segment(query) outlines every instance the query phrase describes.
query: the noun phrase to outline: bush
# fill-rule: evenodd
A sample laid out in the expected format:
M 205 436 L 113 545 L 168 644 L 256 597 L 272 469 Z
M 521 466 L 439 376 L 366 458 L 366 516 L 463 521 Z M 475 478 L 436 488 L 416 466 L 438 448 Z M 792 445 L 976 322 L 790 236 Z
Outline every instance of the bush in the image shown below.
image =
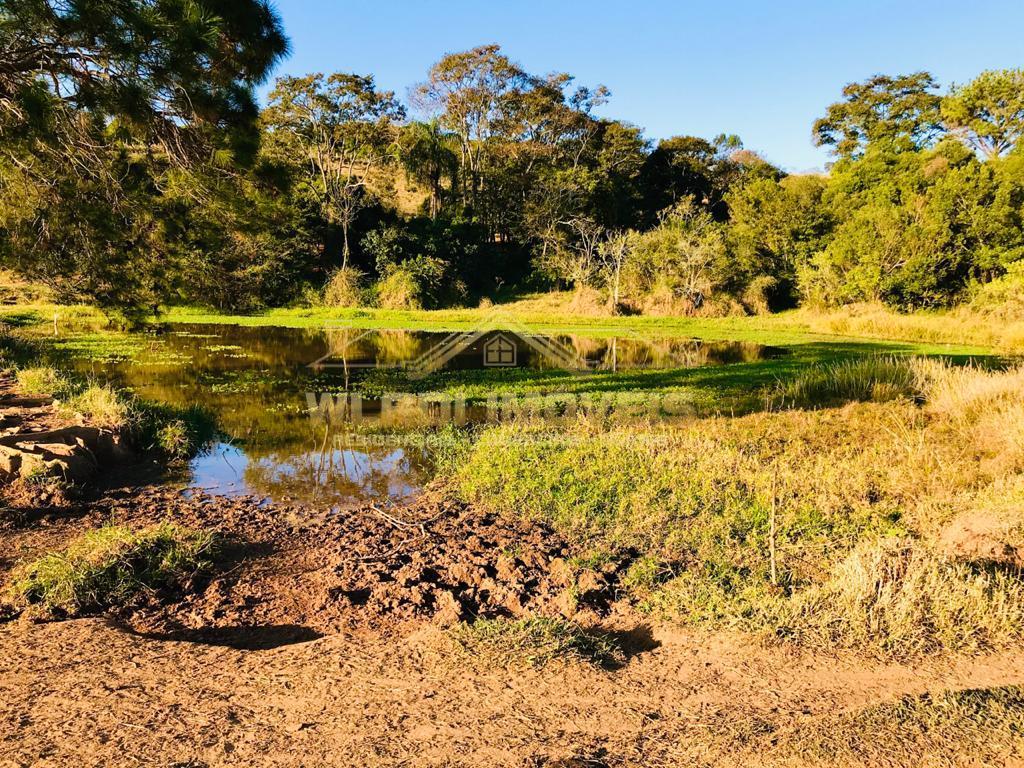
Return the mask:
M 361 284 L 364 277 L 363 273 L 352 267 L 339 269 L 332 273 L 324 289 L 323 302 L 326 306 L 342 308 L 359 306 L 361 302 Z
M 209 566 L 214 546 L 214 534 L 165 523 L 138 531 L 121 526 L 108 525 L 80 536 L 61 552 L 51 552 L 15 571 L 10 590 L 16 603 L 25 606 L 41 606 L 52 612 L 74 615 L 127 604 L 141 592 L 160 589 L 182 587 L 186 581 Z
M 998 319 L 1024 321 L 1024 260 L 1009 266 L 1007 274 L 991 282 L 973 287 L 970 305 L 971 309 Z
M 420 301 L 420 287 L 415 276 L 409 271 L 398 267 L 377 284 L 377 300 L 380 307 L 387 309 L 406 309 L 413 310 L 422 308 Z

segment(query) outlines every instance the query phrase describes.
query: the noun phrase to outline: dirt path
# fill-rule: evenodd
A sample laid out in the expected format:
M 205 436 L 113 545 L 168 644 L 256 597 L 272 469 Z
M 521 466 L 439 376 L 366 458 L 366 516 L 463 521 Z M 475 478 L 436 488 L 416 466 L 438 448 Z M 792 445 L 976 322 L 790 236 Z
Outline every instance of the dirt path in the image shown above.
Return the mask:
M 442 631 L 431 627 L 390 641 L 345 633 L 270 650 L 242 651 L 221 646 L 141 638 L 98 619 L 38 625 L 9 625 L 0 632 L 0 754 L 12 765 L 224 766 L 471 765 L 513 766 L 550 765 L 575 757 L 577 765 L 650 765 L 699 764 L 703 759 L 729 765 L 728 745 L 734 747 L 769 721 L 779 727 L 910 693 L 964 686 L 989 686 L 1024 681 L 1024 668 L 1018 653 L 919 668 L 866 664 L 862 660 L 821 658 L 755 649 L 734 638 L 707 639 L 655 629 L 656 648 L 635 656 L 624 668 L 610 673 L 582 663 L 548 665 L 545 669 L 466 667 L 450 656 Z

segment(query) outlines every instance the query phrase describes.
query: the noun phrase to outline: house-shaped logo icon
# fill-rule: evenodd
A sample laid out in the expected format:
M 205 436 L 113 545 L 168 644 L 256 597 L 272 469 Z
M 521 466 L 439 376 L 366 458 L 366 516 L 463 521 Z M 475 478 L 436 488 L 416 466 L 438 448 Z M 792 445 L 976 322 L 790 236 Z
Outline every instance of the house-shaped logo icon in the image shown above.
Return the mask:
M 483 366 L 488 367 L 513 367 L 517 365 L 517 344 L 504 334 L 498 334 L 486 342 L 483 346 Z

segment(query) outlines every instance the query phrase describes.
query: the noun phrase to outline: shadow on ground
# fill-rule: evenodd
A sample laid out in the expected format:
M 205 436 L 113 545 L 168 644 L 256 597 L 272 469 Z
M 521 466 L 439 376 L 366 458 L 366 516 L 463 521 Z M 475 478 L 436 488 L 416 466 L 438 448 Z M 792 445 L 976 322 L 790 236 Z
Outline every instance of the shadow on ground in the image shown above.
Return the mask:
M 324 636 L 308 627 L 288 624 L 277 625 L 188 628 L 174 628 L 163 631 L 140 632 L 122 624 L 111 622 L 111 626 L 134 636 L 149 640 L 183 642 L 232 648 L 237 650 L 254 651 L 265 650 L 312 641 Z

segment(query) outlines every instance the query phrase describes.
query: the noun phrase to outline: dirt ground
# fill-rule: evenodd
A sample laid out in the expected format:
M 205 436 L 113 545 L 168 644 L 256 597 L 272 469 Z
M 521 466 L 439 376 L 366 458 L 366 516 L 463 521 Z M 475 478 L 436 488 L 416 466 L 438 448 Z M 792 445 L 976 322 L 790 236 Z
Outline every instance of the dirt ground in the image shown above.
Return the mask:
M 928 692 L 1024 684 L 1024 654 L 1017 651 L 983 657 L 937 659 L 916 666 L 875 662 L 851 655 L 817 654 L 764 646 L 742 635 L 705 633 L 654 623 L 618 598 L 615 585 L 625 561 L 582 574 L 572 570 L 565 541 L 542 526 L 504 520 L 433 492 L 403 509 L 372 505 L 338 514 L 240 499 L 191 495 L 166 486 L 134 485 L 69 495 L 18 485 L 8 488 L 8 508 L 0 521 L 0 583 L 21 561 L 63 546 L 72 538 L 109 520 L 137 527 L 164 519 L 217 530 L 222 544 L 219 568 L 178 594 L 151 594 L 117 613 L 48 622 L 12 611 L 0 617 L 0 768 L 16 766 L 304 766 L 591 766 L 766 765 L 775 734 L 832 722 L 833 715 Z M 449 626 L 479 616 L 522 616 L 561 614 L 617 634 L 626 650 L 626 663 L 610 670 L 579 660 L 557 660 L 541 668 L 468 656 L 452 639 Z M 1011 765 L 1016 745 L 995 745 L 996 765 Z M 962 755 L 926 764 L 979 764 Z

